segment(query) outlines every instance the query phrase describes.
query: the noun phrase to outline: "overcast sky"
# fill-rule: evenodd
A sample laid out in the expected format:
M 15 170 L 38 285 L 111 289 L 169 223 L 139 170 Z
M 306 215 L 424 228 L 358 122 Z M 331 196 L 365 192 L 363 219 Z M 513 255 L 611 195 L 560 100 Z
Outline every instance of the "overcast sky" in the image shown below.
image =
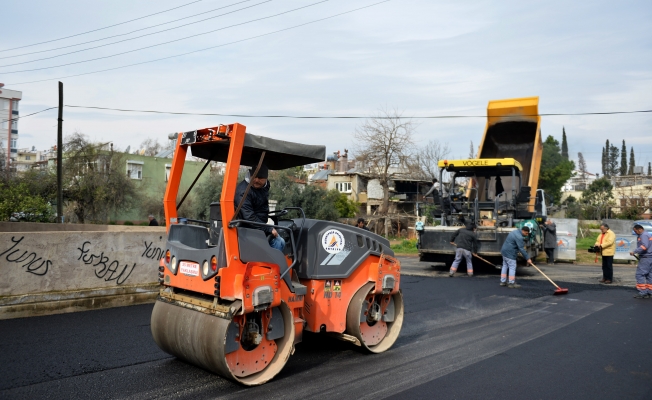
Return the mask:
M 126 68 L 64 79 L 65 104 L 119 108 L 236 114 L 333 115 L 367 116 L 384 107 L 401 109 L 404 116 L 443 115 L 485 115 L 488 100 L 518 97 L 540 96 L 540 113 L 608 112 L 652 109 L 652 1 L 478 1 L 394 0 L 320 22 L 233 44 L 228 43 L 284 29 L 375 3 L 379 0 L 300 1 L 296 0 L 206 0 L 107 29 L 62 40 L 52 40 L 119 23 L 186 4 L 193 0 L 4 0 L 0 42 L 0 80 L 10 89 L 23 91 L 20 113 L 25 115 L 57 104 L 57 78 L 112 68 L 226 44 L 210 50 Z M 64 109 L 64 134 L 80 131 L 97 141 L 111 141 L 119 148 L 137 148 L 147 137 L 165 141 L 169 133 L 237 122 L 245 124 L 249 132 L 292 141 L 326 145 L 329 152 L 353 147 L 352 133 L 364 120 L 311 120 L 159 115 Z M 606 138 L 620 146 L 623 139 L 635 149 L 637 166 L 652 161 L 652 113 L 623 115 L 543 117 L 541 133 L 561 139 L 562 127 L 566 128 L 572 160 L 582 151 L 592 172 L 600 172 L 601 150 Z M 479 144 L 486 120 L 479 118 L 448 120 L 419 120 L 415 140 L 420 145 L 434 139 L 450 144 L 453 156 L 467 157 L 470 141 Z M 48 148 L 56 143 L 56 109 L 19 120 L 19 147 Z M 135 37 L 230 12 L 235 12 L 188 26 L 90 50 L 34 62 L 25 62 Z M 89 60 L 202 33 L 206 34 L 168 44 L 89 62 L 28 72 L 10 72 Z M 227 27 L 303 6 L 308 8 L 234 27 Z M 153 28 L 148 27 L 200 13 L 206 14 Z M 120 36 L 83 45 L 72 45 L 116 35 Z M 53 42 L 9 51 L 5 50 L 47 41 Z M 70 45 L 65 49 L 44 51 Z

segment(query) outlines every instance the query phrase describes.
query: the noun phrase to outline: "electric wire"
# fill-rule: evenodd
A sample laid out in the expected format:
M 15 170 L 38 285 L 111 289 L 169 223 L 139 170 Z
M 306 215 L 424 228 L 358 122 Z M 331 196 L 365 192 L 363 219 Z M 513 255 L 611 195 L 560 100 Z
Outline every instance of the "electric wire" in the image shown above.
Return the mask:
M 239 2 L 216 8 L 196 14 L 166 22 L 134 30 L 130 32 L 118 34 L 84 42 L 58 47 L 51 49 L 35 51 L 29 52 L 31 53 L 16 54 L 12 56 L 0 57 L 0 60 L 4 60 L 8 58 L 11 58 L 27 56 L 32 54 L 45 53 L 57 50 L 66 49 L 72 47 L 80 46 L 84 44 L 99 42 L 117 37 L 130 35 L 134 33 L 138 32 L 181 21 L 185 19 L 191 18 L 210 13 L 244 3 L 247 3 L 254 0 L 244 0 Z M 73 53 L 65 53 L 57 56 L 46 58 L 41 58 L 27 62 L 32 62 L 44 60 L 51 58 L 58 57 Z M 21 64 L 22 63 L 16 64 L 8 64 L 0 66 L 0 67 L 4 67 Z M 84 51 L 97 48 L 98 47 L 92 47 L 89 49 L 84 49 L 79 51 Z M 106 46 L 113 44 L 113 42 L 105 45 Z M 164 30 L 159 32 L 165 32 Z
M 11 74 L 16 73 L 37 71 L 84 63 L 110 58 L 143 50 L 168 44 L 177 42 L 191 38 L 197 37 L 224 30 L 235 27 L 246 25 L 255 22 L 276 17 L 282 15 L 310 7 L 329 1 L 330 0 L 322 0 L 315 3 L 268 16 L 255 19 L 227 26 L 213 30 L 177 39 L 131 50 L 101 57 L 52 66 L 31 69 L 5 72 L 0 72 L 0 74 Z M 219 16 L 230 14 L 247 8 L 251 8 L 261 4 L 269 2 L 274 0 L 265 0 L 263 2 L 237 10 L 232 11 Z M 151 33 L 140 37 L 151 35 L 156 33 Z M 124 41 L 133 39 L 125 39 Z
M 98 73 L 126 68 L 174 58 L 205 51 L 230 45 L 278 33 L 298 28 L 344 15 L 391 1 L 392 0 L 384 0 L 382 1 L 365 6 L 343 12 L 326 17 L 304 23 L 274 31 L 222 44 L 188 52 L 151 60 L 100 70 L 54 78 L 43 79 L 39 80 L 11 83 L 6 85 L 20 85 L 43 82 L 88 75 Z
M 203 1 L 201 0 L 197 0 L 173 8 L 140 17 L 119 23 L 100 28 L 68 36 L 41 42 L 35 43 L 29 45 L 25 45 L 13 48 L 0 50 L 0 52 L 9 51 L 28 47 L 32 47 L 37 45 L 49 43 L 75 37 L 94 32 L 107 29 L 139 20 L 171 11 L 196 3 Z
M 85 109 L 90 109 L 126 112 L 146 113 L 178 115 L 215 116 L 222 116 L 246 118 L 276 118 L 299 119 L 395 119 L 395 117 L 345 116 L 304 116 L 282 115 L 258 115 L 236 114 L 210 113 L 177 112 L 171 111 L 125 109 L 91 106 L 65 105 L 65 107 Z M 621 111 L 599 112 L 567 113 L 542 113 L 534 115 L 520 115 L 517 117 L 539 117 L 562 116 L 610 115 L 644 113 L 652 113 L 652 110 L 639 110 L 635 111 Z M 441 115 L 437 116 L 419 116 L 403 117 L 407 119 L 449 119 L 472 118 L 487 118 L 487 115 Z
M 132 38 L 125 39 L 88 48 L 82 49 L 47 57 L 11 64 L 0 65 L 0 68 L 3 67 L 26 64 L 55 58 L 99 48 L 134 40 L 144 37 L 158 34 L 206 21 L 212 19 L 227 15 L 263 4 L 273 0 L 268 0 L 257 4 L 215 16 L 170 28 L 165 29 Z M 52 51 L 81 45 L 109 39 L 111 38 L 129 35 L 136 32 L 149 29 L 181 20 L 185 19 L 230 7 L 240 4 L 252 1 L 254 0 L 244 0 L 202 13 L 152 26 L 139 29 L 129 32 L 90 41 L 53 49 L 13 56 L 5 57 L 0 57 L 0 59 L 3 59 L 44 52 Z
M 0 123 L 2 123 L 10 121 L 14 121 L 41 113 L 49 110 L 59 108 L 56 106 L 54 107 L 50 107 L 33 113 L 19 116 L 20 117 L 14 117 L 9 119 L 3 120 Z

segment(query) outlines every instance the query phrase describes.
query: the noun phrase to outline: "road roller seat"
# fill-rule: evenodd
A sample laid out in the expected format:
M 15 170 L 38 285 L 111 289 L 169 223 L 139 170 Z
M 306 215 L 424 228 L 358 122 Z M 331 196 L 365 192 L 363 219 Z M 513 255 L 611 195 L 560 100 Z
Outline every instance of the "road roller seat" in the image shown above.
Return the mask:
M 240 260 L 245 263 L 250 262 L 265 262 L 278 265 L 281 275 L 285 274 L 283 278 L 286 282 L 289 288 L 293 287 L 291 281 L 290 273 L 285 273 L 288 269 L 286 259 L 283 253 L 271 247 L 270 246 L 263 230 L 241 227 L 237 227 L 239 248 L 240 250 Z

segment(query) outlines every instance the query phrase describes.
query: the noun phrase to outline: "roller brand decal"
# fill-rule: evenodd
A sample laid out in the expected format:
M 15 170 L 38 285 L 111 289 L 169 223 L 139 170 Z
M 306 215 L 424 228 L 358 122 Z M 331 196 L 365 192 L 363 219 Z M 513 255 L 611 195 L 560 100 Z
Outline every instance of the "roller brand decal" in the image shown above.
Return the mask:
M 462 161 L 463 166 L 488 166 L 490 162 L 482 160 L 468 160 L 466 161 Z
M 330 229 L 322 236 L 322 246 L 328 253 L 332 254 L 336 254 L 340 252 L 344 249 L 345 243 L 345 239 L 343 234 L 338 230 L 334 229 Z

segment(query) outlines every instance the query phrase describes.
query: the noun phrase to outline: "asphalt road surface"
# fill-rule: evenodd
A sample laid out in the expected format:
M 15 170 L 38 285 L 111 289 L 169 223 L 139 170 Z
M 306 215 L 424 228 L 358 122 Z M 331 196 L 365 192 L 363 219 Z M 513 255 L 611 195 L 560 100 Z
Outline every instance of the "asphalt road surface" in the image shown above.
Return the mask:
M 160 351 L 151 338 L 149 323 L 152 304 L 33 318 L 0 321 L 0 399 L 49 398 L 130 399 L 293 398 L 364 399 L 368 398 L 527 399 L 551 398 L 574 399 L 652 399 L 652 299 L 638 300 L 633 298 L 635 291 L 629 287 L 567 281 L 558 282 L 571 290 L 567 296 L 551 296 L 554 288 L 545 280 L 527 279 L 531 268 L 519 273 L 522 289 L 500 287 L 494 271 L 479 272 L 476 277 L 447 278 L 443 270 L 411 259 L 403 260 L 405 273 L 434 271 L 433 276 L 402 276 L 406 313 L 402 333 L 394 347 L 383 354 L 369 355 L 358 352 L 354 346 L 321 335 L 307 334 L 282 372 L 272 381 L 260 387 L 245 388 L 178 360 Z

